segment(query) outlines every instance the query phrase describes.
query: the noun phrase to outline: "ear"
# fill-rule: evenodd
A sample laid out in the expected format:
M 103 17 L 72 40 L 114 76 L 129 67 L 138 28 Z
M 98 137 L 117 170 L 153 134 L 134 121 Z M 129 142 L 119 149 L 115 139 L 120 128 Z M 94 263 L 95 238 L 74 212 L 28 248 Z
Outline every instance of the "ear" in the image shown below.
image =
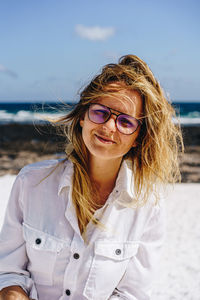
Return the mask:
M 84 121 L 84 116 L 85 115 L 81 116 L 79 123 L 81 127 L 83 127 Z
M 132 145 L 133 149 L 135 146 L 136 148 L 138 144 L 136 140 L 135 140 Z

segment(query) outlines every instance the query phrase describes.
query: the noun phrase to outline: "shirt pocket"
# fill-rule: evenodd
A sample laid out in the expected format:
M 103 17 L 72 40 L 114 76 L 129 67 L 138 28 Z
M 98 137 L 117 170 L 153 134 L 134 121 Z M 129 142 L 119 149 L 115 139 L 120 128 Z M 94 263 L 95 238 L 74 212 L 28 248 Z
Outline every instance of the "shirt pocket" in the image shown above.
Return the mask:
M 65 247 L 65 241 L 59 239 L 51 235 L 36 229 L 24 223 L 23 224 L 23 234 L 26 244 L 26 249 L 29 262 L 28 261 L 27 270 L 30 272 L 31 276 L 36 284 L 45 285 L 53 285 L 53 274 L 57 256 L 61 250 Z
M 112 293 L 122 278 L 125 272 L 130 259 L 134 257 L 137 253 L 138 249 L 138 242 L 108 242 L 96 241 L 94 251 L 94 256 L 84 291 L 84 295 L 85 295 L 87 299 L 94 299 L 103 300 L 107 299 Z

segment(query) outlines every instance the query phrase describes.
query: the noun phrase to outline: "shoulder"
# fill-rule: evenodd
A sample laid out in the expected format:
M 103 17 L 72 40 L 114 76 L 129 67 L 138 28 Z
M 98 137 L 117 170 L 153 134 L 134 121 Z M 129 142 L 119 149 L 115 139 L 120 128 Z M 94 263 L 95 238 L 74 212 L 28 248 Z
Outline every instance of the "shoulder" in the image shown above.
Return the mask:
M 60 161 L 55 159 L 53 160 L 48 160 L 40 161 L 35 163 L 29 164 L 25 166 L 20 170 L 19 175 L 23 175 L 32 171 L 41 170 L 51 169 L 52 168 L 56 166 Z
M 27 165 L 22 168 L 19 173 L 17 177 L 24 178 L 35 178 L 36 180 L 45 178 L 45 177 L 50 175 L 51 173 L 54 177 L 55 176 L 61 175 L 71 162 L 66 159 L 57 159 L 52 160 L 46 160 Z

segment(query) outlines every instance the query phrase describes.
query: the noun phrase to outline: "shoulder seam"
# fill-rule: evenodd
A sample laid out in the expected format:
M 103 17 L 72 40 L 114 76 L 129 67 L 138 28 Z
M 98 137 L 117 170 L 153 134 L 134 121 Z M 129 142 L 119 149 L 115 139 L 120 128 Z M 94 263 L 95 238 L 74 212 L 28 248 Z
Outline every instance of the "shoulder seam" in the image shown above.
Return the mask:
M 31 164 L 24 166 L 20 171 L 18 175 L 23 175 L 30 171 L 33 171 L 43 169 L 49 169 L 53 167 L 55 167 L 56 164 L 61 163 L 62 163 L 62 160 L 45 160 L 43 161 L 42 161 Z

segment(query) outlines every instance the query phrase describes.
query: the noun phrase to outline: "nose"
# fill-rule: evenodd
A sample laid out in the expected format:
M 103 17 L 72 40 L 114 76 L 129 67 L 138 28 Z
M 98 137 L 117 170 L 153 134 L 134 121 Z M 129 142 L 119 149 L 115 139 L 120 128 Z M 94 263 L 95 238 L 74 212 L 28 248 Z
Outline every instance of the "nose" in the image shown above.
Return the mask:
M 103 125 L 109 129 L 110 131 L 115 132 L 117 130 L 116 125 L 116 117 L 117 119 L 116 115 L 112 114 L 110 117 Z

